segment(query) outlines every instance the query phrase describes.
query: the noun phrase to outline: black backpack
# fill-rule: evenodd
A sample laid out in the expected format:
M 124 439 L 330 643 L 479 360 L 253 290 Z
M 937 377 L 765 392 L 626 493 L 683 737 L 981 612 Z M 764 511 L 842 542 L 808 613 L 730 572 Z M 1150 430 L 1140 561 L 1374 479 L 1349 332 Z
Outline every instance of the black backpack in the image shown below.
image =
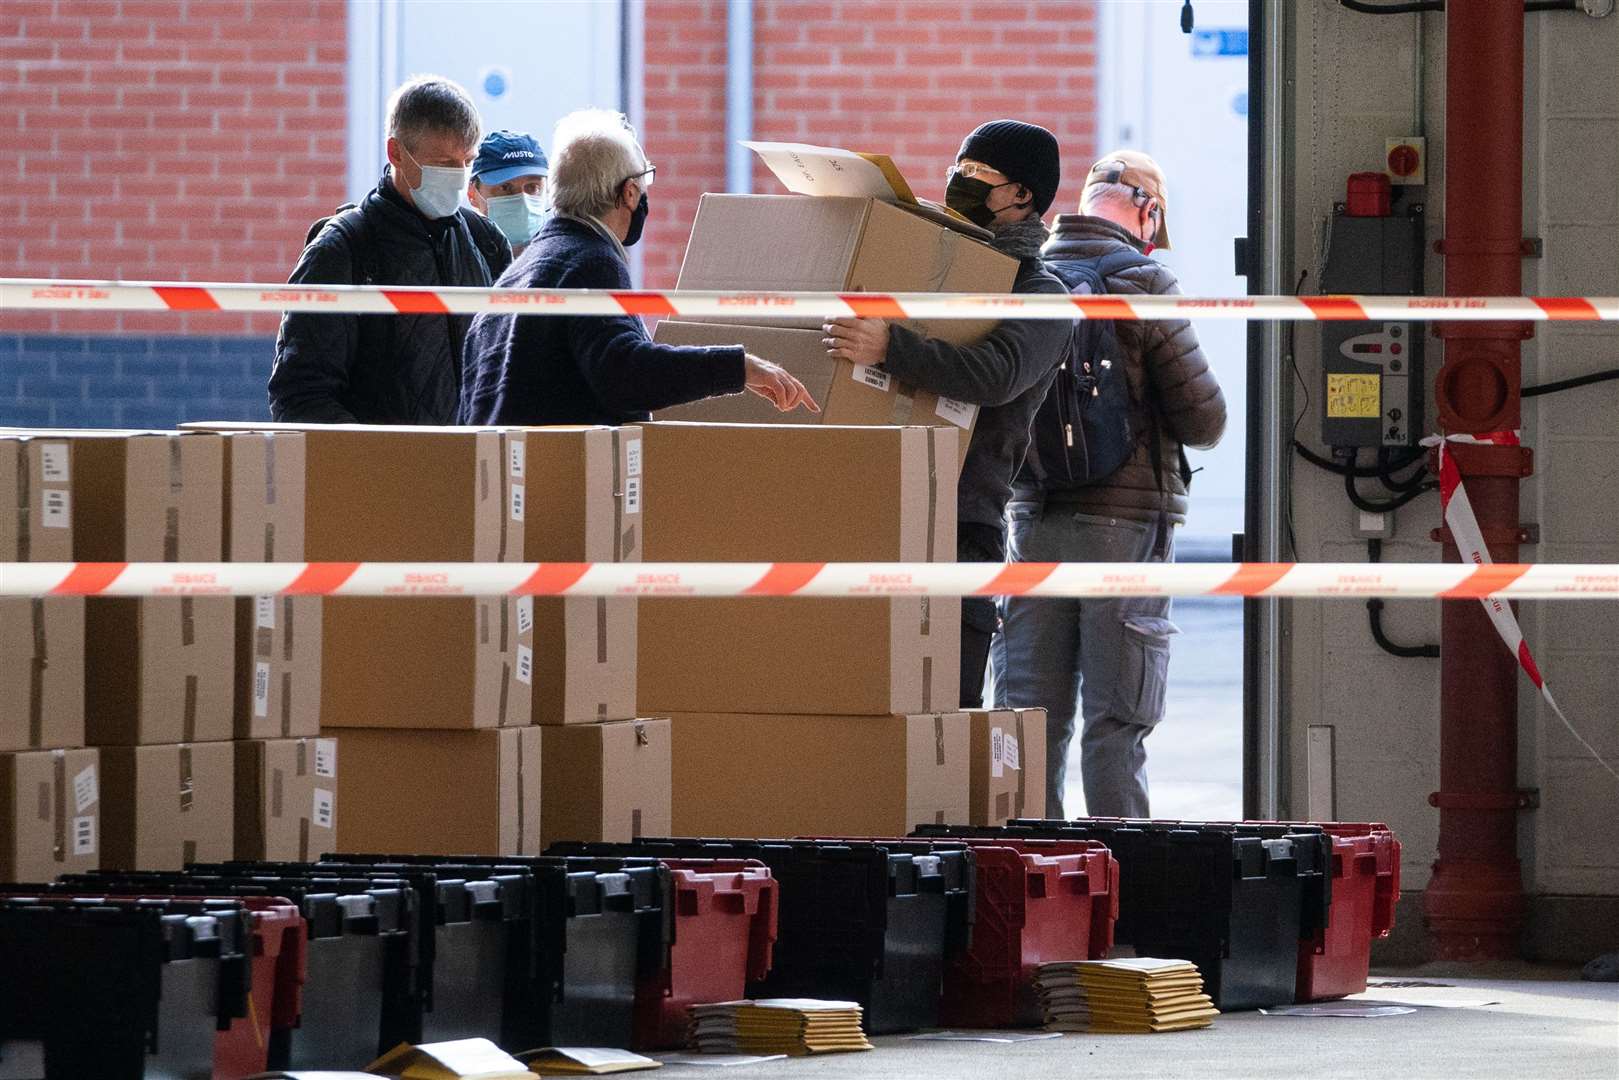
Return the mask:
M 1061 365 L 1033 422 L 1033 441 L 1046 489 L 1076 489 L 1099 483 L 1116 473 L 1132 456 L 1140 436 L 1131 425 L 1131 395 L 1114 320 L 1075 320 L 1068 359 Z M 1086 260 L 1064 260 L 1047 265 L 1072 292 L 1105 295 L 1109 275 L 1151 261 L 1134 251 L 1121 251 Z M 1155 475 L 1160 472 L 1156 431 L 1151 433 Z M 1156 428 L 1154 415 L 1148 408 L 1148 424 Z
M 374 245 L 370 241 L 364 217 L 356 203 L 345 203 L 337 208 L 334 214 L 317 219 L 306 232 L 305 248 L 330 224 L 341 232 L 349 247 L 353 268 L 353 284 L 367 285 L 384 284 Z M 486 263 L 492 282 L 498 279 L 510 261 L 504 254 L 497 229 L 481 215 L 465 208 L 459 208 L 458 212 Z

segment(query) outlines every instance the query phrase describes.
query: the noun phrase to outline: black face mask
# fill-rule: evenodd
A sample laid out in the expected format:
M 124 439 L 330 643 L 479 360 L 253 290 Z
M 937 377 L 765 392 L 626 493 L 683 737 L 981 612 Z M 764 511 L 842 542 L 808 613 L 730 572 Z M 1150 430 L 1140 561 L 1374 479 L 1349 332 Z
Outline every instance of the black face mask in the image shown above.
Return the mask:
M 623 245 L 627 248 L 635 245 L 641 238 L 649 211 L 648 195 L 643 191 L 636 207 L 632 214 L 627 234 L 623 240 Z
M 1000 186 L 1010 186 L 1015 183 L 1010 181 L 999 185 L 992 185 L 984 181 L 964 176 L 958 173 L 949 180 L 946 191 L 946 206 L 955 211 L 977 226 L 987 229 L 994 221 L 998 213 L 988 209 L 987 200 L 991 192 Z

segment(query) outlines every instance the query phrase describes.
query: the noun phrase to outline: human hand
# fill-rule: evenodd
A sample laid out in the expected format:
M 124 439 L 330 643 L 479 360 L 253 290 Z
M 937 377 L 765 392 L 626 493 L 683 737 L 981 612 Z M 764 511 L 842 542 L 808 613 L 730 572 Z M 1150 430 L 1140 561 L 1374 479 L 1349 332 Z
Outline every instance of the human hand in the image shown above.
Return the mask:
M 781 412 L 789 412 L 801 405 L 814 414 L 822 411 L 802 383 L 780 366 L 751 354 L 746 354 L 746 389 L 768 400 Z
M 886 320 L 873 318 L 845 318 L 832 319 L 823 325 L 823 341 L 831 358 L 873 367 L 884 362 L 889 338 L 889 329 Z

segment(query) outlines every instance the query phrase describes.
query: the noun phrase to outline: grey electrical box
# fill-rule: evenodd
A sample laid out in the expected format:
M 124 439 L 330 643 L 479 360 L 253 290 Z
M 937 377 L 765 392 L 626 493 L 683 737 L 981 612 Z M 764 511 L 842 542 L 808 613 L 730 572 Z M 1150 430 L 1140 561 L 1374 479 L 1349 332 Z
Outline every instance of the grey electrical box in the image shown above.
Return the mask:
M 1322 322 L 1322 442 L 1331 447 L 1408 447 L 1422 435 L 1424 395 L 1424 335 L 1422 322 Z M 1421 295 L 1423 286 L 1424 220 L 1419 207 L 1396 217 L 1356 217 L 1336 212 L 1330 223 L 1330 241 L 1321 283 L 1324 294 Z

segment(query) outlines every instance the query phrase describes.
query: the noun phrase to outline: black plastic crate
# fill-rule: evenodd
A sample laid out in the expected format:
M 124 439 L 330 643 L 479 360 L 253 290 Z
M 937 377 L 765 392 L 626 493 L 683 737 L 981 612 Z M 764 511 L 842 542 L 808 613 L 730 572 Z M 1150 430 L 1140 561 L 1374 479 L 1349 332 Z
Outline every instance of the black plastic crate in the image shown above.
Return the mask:
M 972 864 L 970 852 L 906 852 L 903 844 L 801 840 L 732 840 L 697 838 L 659 838 L 620 843 L 565 843 L 552 846 L 551 854 L 738 859 L 752 859 L 766 864 L 780 884 L 778 931 L 771 973 L 747 988 L 750 997 L 810 997 L 853 1000 L 863 1005 L 866 1031 L 879 1034 L 915 1030 L 937 1024 L 946 950 L 966 943 L 971 918 Z

